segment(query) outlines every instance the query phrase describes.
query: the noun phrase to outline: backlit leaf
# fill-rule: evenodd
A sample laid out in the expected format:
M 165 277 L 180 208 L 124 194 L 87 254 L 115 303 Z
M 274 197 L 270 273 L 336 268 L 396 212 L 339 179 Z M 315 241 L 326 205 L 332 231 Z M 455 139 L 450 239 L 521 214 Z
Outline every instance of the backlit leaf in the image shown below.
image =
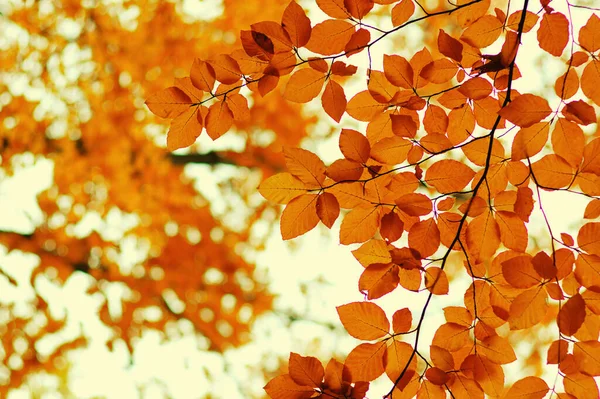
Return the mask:
M 293 102 L 304 103 L 309 102 L 320 94 L 325 78 L 323 74 L 311 68 L 305 68 L 297 71 L 291 76 L 286 86 L 284 93 L 284 97 L 288 100 Z
M 384 311 L 377 305 L 371 302 L 354 302 L 347 304 L 336 307 L 340 320 L 349 334 L 358 339 L 367 340 L 374 340 L 382 337 L 389 332 L 390 325 Z
M 291 1 L 285 10 L 282 16 L 282 26 L 288 34 L 292 42 L 295 47 L 302 47 L 309 41 L 311 33 L 311 23 L 304 10 L 295 1 Z
M 436 188 L 439 193 L 450 193 L 459 191 L 466 187 L 468 183 L 472 180 L 475 174 L 472 169 L 460 162 L 454 160 L 446 159 L 433 163 L 427 170 L 425 180 L 428 184 Z
M 322 104 L 323 108 L 328 115 L 337 122 L 339 122 L 346 109 L 347 102 L 343 87 L 330 78 L 322 95 Z
M 283 151 L 287 168 L 290 173 L 306 184 L 311 187 L 319 187 L 325 179 L 325 166 L 319 157 L 310 151 L 299 148 L 292 148 L 284 147 Z
M 484 15 L 466 29 L 461 37 L 461 40 L 477 48 L 483 48 L 488 46 L 495 42 L 502 32 L 503 25 L 501 21 L 499 21 L 497 17 L 490 15 Z
M 547 292 L 539 287 L 534 287 L 518 295 L 513 301 L 510 306 L 508 322 L 511 330 L 517 330 L 531 327 L 539 323 L 545 315 L 548 307 L 547 302 Z
M 415 6 L 412 0 L 402 0 L 393 7 L 391 12 L 392 26 L 396 27 L 401 25 L 408 21 L 413 14 L 415 10 Z
M 558 314 L 557 321 L 560 332 L 566 336 L 570 336 L 574 335 L 584 322 L 585 316 L 585 302 L 579 293 L 568 299 L 562 306 Z
M 328 228 L 332 227 L 340 212 L 339 204 L 336 198 L 333 194 L 325 192 L 320 195 L 317 200 L 316 209 L 317 214 L 319 218 Z
M 549 390 L 549 388 L 546 382 L 540 378 L 531 376 L 532 377 L 526 377 L 515 382 L 509 390 L 505 397 L 509 398 L 530 399 L 540 399 L 544 398 Z
M 355 31 L 354 25 L 346 21 L 329 19 L 319 23 L 314 26 L 309 40 L 305 47 L 312 52 L 323 55 L 332 55 L 342 53 Z
M 318 196 L 314 194 L 305 194 L 291 200 L 285 208 L 282 214 L 280 222 L 280 226 L 282 237 L 285 240 L 291 239 L 303 234 L 313 229 L 318 224 L 319 220 L 316 210 L 317 198 Z
M 557 57 L 561 55 L 569 40 L 569 20 L 561 13 L 556 12 L 554 13 L 545 13 L 542 18 L 537 34 L 538 43 L 543 50 Z
M 365 163 L 368 161 L 370 153 L 370 146 L 369 142 L 365 136 L 357 131 L 350 129 L 342 129 L 339 140 L 339 146 L 341 151 L 345 158 L 354 162 Z
M 552 111 L 546 99 L 532 94 L 523 94 L 514 99 L 505 107 L 501 109 L 498 113 L 512 123 L 521 127 L 528 127 L 540 121 L 549 115 Z
M 379 227 L 380 217 L 380 211 L 377 207 L 369 206 L 363 206 L 351 210 L 343 219 L 340 230 L 340 243 L 346 245 L 354 243 L 358 243 L 366 241 L 374 235 Z
M 180 89 L 176 87 L 169 87 L 152 95 L 146 100 L 146 104 L 151 111 L 158 116 L 164 118 L 174 118 L 178 116 L 189 109 L 192 102 L 189 96 Z
M 600 18 L 596 13 L 592 13 L 590 17 L 586 23 L 579 32 L 579 44 L 585 49 L 590 52 L 596 52 L 600 47 Z
M 366 343 L 362 343 L 352 350 L 347 357 L 344 365 L 347 369 L 350 376 L 351 381 L 372 381 L 384 373 L 387 355 L 387 346 L 385 342 L 376 344 Z
M 316 388 L 320 388 L 324 375 L 324 369 L 321 363 L 317 358 L 308 356 L 304 357 L 292 352 L 289 359 L 289 373 L 291 378 L 299 385 L 308 386 Z
M 298 196 L 306 193 L 306 189 L 304 184 L 290 173 L 284 172 L 272 176 L 263 181 L 258 188 L 259 191 L 264 198 L 270 201 L 281 204 L 287 204 L 289 201 Z

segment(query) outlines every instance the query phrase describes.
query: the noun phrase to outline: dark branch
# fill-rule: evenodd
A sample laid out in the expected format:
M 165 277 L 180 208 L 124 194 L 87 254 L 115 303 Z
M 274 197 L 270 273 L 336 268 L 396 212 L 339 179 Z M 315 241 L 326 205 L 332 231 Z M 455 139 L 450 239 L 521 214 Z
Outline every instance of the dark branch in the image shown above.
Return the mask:
M 210 152 L 202 154 L 186 154 L 180 155 L 172 153 L 168 155 L 173 164 L 179 165 L 183 165 L 192 163 L 199 164 L 215 165 L 220 164 L 236 165 L 236 163 L 224 157 L 217 152 Z

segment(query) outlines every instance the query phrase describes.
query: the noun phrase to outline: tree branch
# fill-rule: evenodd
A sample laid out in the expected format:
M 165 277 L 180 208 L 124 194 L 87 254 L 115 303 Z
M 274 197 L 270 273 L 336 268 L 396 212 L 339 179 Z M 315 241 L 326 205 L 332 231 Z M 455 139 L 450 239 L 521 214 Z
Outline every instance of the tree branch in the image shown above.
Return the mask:
M 182 155 L 170 153 L 168 156 L 172 163 L 177 165 L 194 164 L 199 164 L 214 165 L 221 164 L 236 165 L 236 163 L 224 157 L 218 152 L 209 152 L 202 154 L 182 154 Z

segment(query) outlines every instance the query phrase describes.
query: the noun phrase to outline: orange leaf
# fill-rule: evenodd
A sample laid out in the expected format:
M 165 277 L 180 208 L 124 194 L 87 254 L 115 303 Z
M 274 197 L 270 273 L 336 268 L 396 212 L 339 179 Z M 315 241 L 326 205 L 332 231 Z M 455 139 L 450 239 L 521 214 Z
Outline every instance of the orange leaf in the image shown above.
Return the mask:
M 523 14 L 523 10 L 519 10 L 512 13 L 508 18 L 507 22 L 506 27 L 514 31 L 518 31 L 518 26 Z M 526 14 L 523 28 L 523 32 L 529 32 L 536 24 L 539 18 L 535 13 L 529 11 L 525 11 Z
M 402 234 L 404 225 L 402 221 L 399 217 L 394 211 L 390 211 L 383 216 L 381 220 L 380 232 L 381 236 L 390 242 L 394 242 L 400 238 Z
M 545 381 L 538 377 L 529 376 L 531 377 L 526 377 L 515 382 L 510 388 L 507 393 L 505 397 L 508 398 L 531 399 L 541 399 L 545 397 L 549 390 L 549 388 Z
M 234 58 L 229 55 L 225 54 L 220 54 L 208 61 L 213 68 L 216 80 L 224 84 L 231 84 L 235 83 L 239 81 L 242 75 L 237 62 Z M 200 79 L 195 82 L 199 83 Z M 194 82 L 194 79 L 191 80 Z
M 562 110 L 562 114 L 569 120 L 581 125 L 588 125 L 597 122 L 597 119 L 594 108 L 592 106 L 581 100 L 577 100 L 566 104 Z
M 596 52 L 600 47 L 600 18 L 596 13 L 592 13 L 590 17 L 584 26 L 580 29 L 579 34 L 579 44 L 585 49 L 589 52 Z
M 430 82 L 438 84 L 444 83 L 449 81 L 457 74 L 458 68 L 454 63 L 444 57 L 443 59 L 433 61 L 425 66 L 420 72 L 420 76 L 424 78 Z
M 600 255 L 600 223 L 587 223 L 580 228 L 577 239 L 579 247 L 586 252 L 590 254 L 596 255 Z
M 406 366 L 413 352 L 413 347 L 409 344 L 393 340 L 391 345 L 387 346 L 387 361 L 385 371 L 389 379 L 395 382 Z M 417 359 L 416 355 L 412 357 L 410 364 L 408 366 L 406 374 L 416 371 L 417 365 Z
M 593 60 L 586 65 L 582 74 L 581 79 L 581 88 L 584 94 L 590 99 L 597 105 L 600 105 L 600 60 Z
M 361 163 L 365 163 L 368 161 L 370 153 L 370 144 L 366 137 L 362 134 L 355 130 L 349 129 L 342 129 L 339 140 L 339 146 L 341 151 L 345 158 L 349 160 Z
M 497 17 L 490 15 L 484 15 L 472 24 L 466 29 L 461 37 L 461 40 L 477 48 L 481 48 L 486 47 L 494 43 L 498 38 L 502 32 L 503 24 Z
M 535 287 L 521 293 L 514 299 L 510 306 L 508 322 L 511 330 L 525 329 L 533 326 L 539 323 L 544 318 L 548 307 L 547 302 L 547 292 L 540 287 Z
M 146 100 L 146 104 L 150 110 L 152 112 L 156 115 L 163 118 L 174 118 L 189 110 L 192 102 L 189 96 L 180 89 L 173 86 L 153 94 Z
M 410 228 L 408 236 L 408 241 L 410 248 L 419 252 L 421 258 L 425 258 L 434 254 L 437 250 L 440 244 L 440 233 L 434 218 L 430 218 L 416 223 Z
M 473 359 L 473 375 L 474 379 L 482 388 L 485 393 L 492 397 L 500 397 L 504 389 L 504 374 L 501 366 L 490 361 L 486 358 L 480 355 L 476 355 Z
M 492 90 L 492 85 L 488 80 L 481 77 L 476 77 L 470 79 L 465 82 L 459 87 L 458 91 L 464 95 L 468 98 L 477 100 L 487 98 L 491 94 Z
M 283 151 L 287 168 L 291 174 L 295 176 L 310 187 L 320 187 L 325 179 L 325 166 L 319 157 L 310 151 L 299 148 L 292 148 L 284 147 Z
M 386 244 L 383 240 L 371 239 L 365 243 L 360 247 L 352 252 L 353 256 L 365 267 L 369 266 L 376 263 L 383 263 L 383 264 L 391 262 L 392 259 Z
M 447 159 L 433 163 L 427 170 L 425 180 L 428 184 L 434 187 L 439 193 L 446 194 L 459 191 L 466 187 L 469 182 L 473 179 L 475 172 L 470 168 L 462 163 L 455 160 Z
M 438 48 L 440 53 L 458 62 L 462 61 L 463 44 L 459 41 L 445 33 L 445 31 L 440 29 L 438 37 Z
M 284 172 L 272 176 L 263 181 L 259 186 L 258 189 L 261 195 L 266 199 L 273 202 L 281 204 L 287 204 L 289 201 L 298 196 L 306 193 L 306 189 L 304 184 L 290 173 Z
M 268 382 L 264 389 L 269 396 L 273 399 L 306 399 L 311 398 L 314 393 L 314 389 L 309 386 L 303 386 L 299 385 L 291 378 L 289 374 L 284 374 L 276 377 Z
M 350 17 L 350 15 L 344 4 L 344 0 L 316 0 L 317 5 L 324 13 L 333 18 L 341 19 L 345 19 Z
M 507 211 L 498 211 L 496 214 L 496 219 L 499 229 L 502 243 L 507 247 L 516 251 L 523 252 L 526 250 L 528 242 L 528 232 L 524 223 L 515 213 Z
M 367 343 L 363 343 L 354 348 L 347 357 L 344 365 L 350 375 L 350 379 L 352 382 L 361 381 L 372 381 L 384 373 L 387 354 L 387 346 L 385 342 L 375 344 Z
M 410 63 L 403 57 L 396 55 L 384 55 L 383 63 L 385 76 L 391 83 L 398 87 L 409 89 L 413 87 L 414 72 Z
M 345 181 L 358 180 L 362 175 L 364 169 L 363 165 L 357 162 L 350 161 L 346 159 L 337 160 L 327 168 L 326 173 L 330 178 L 337 182 Z
M 346 9 L 350 14 L 353 17 L 360 20 L 369 13 L 369 11 L 373 8 L 374 4 L 374 0 L 344 0 L 344 5 Z
M 589 202 L 585 209 L 584 214 L 584 218 L 589 219 L 594 219 L 600 216 L 600 199 L 593 199 L 593 200 Z
M 523 159 L 534 156 L 543 149 L 548 139 L 549 131 L 549 123 L 545 122 L 539 122 L 525 128 L 520 129 L 517 133 L 513 141 L 512 146 L 511 157 L 513 161 L 517 161 Z
M 407 214 L 411 216 L 423 216 L 429 214 L 432 210 L 432 203 L 430 198 L 423 194 L 415 193 L 411 193 L 402 196 L 396 199 L 395 202 L 398 208 Z
M 233 117 L 235 121 L 247 121 L 250 117 L 250 112 L 248 107 L 248 103 L 247 98 L 239 94 L 232 94 L 234 95 L 229 95 L 224 99 L 229 107 L 232 113 Z
M 324 55 L 332 55 L 342 53 L 355 31 L 354 25 L 346 21 L 329 19 L 319 23 L 313 27 L 310 39 L 305 47 L 312 52 Z
M 573 397 L 579 399 L 595 399 L 600 396 L 598 386 L 594 378 L 577 372 L 572 372 L 565 375 L 564 380 L 564 385 L 565 391 Z
M 282 237 L 285 240 L 291 239 L 301 235 L 313 229 L 318 224 L 319 220 L 316 209 L 317 199 L 318 196 L 314 194 L 305 194 L 291 200 L 284 209 L 280 221 L 280 226 Z
M 537 35 L 538 42 L 541 48 L 552 55 L 558 57 L 561 55 L 569 40 L 569 21 L 562 13 L 545 13 L 541 20 Z
M 311 68 L 305 68 L 297 71 L 291 76 L 285 88 L 283 96 L 289 101 L 301 103 L 306 103 L 318 96 L 321 91 L 325 78 L 324 74 Z
M 551 137 L 552 147 L 556 155 L 558 155 L 565 159 L 571 166 L 578 167 L 581 163 L 583 156 L 585 141 L 583 130 L 578 125 L 563 118 L 558 118 Z
M 569 345 L 567 341 L 562 339 L 560 339 L 552 342 L 548 350 L 547 357 L 547 364 L 559 364 L 563 360 L 564 360 L 568 352 Z
M 289 375 L 298 385 L 309 386 L 315 388 L 320 388 L 324 375 L 324 369 L 321 363 L 317 358 L 308 356 L 304 357 L 292 352 L 291 351 L 289 359 Z
M 441 268 L 437 267 L 427 267 L 425 275 L 425 286 L 429 291 L 435 295 L 447 295 L 449 291 L 449 284 L 448 279 L 445 272 Z
M 294 0 L 292 0 L 283 13 L 281 23 L 291 40 L 294 47 L 302 47 L 309 41 L 311 34 L 311 23 L 302 7 L 297 4 Z
M 412 143 L 404 138 L 395 136 L 384 138 L 376 143 L 372 148 L 370 152 L 371 157 L 375 160 L 382 163 L 392 165 L 400 164 L 406 160 L 409 151 L 412 147 Z
M 398 266 L 394 264 L 388 263 L 386 264 L 374 264 L 369 266 L 364 270 L 359 279 L 359 290 L 363 293 L 367 292 L 367 298 L 368 300 L 379 298 L 394 290 L 399 284 Z
M 532 94 L 523 94 L 514 99 L 497 113 L 512 123 L 521 127 L 528 127 L 540 121 L 549 115 L 552 111 L 546 99 Z
M 531 256 L 526 254 L 522 256 L 516 256 L 502 262 L 502 274 L 505 280 L 512 286 L 516 288 L 530 288 L 540 284 L 541 282 L 541 278 L 534 268 L 532 261 Z
M 345 47 L 344 50 L 346 57 L 359 53 L 366 48 L 369 43 L 371 38 L 369 30 L 361 28 L 353 33 Z
M 411 328 L 412 324 L 412 314 L 409 308 L 403 308 L 394 312 L 392 319 L 392 325 L 394 333 L 398 334 L 399 333 L 404 333 L 408 332 Z
M 332 227 L 340 212 L 339 204 L 336 198 L 333 194 L 325 192 L 320 195 L 317 200 L 316 209 L 317 214 L 319 218 L 328 228 Z
M 331 79 L 329 79 L 321 98 L 323 108 L 328 115 L 337 122 L 339 122 L 346 109 L 347 102 L 343 87 Z
M 398 115 L 391 114 L 389 117 L 391 121 L 392 132 L 399 137 L 406 137 L 411 138 L 415 137 L 417 130 L 417 124 L 411 116 L 407 115 Z
M 570 98 L 576 94 L 579 88 L 579 78 L 577 72 L 574 68 L 569 68 L 565 73 L 556 79 L 554 87 L 555 92 L 561 99 L 565 100 Z
M 212 104 L 209 108 L 205 121 L 205 126 L 207 134 L 214 140 L 218 139 L 232 127 L 233 123 L 233 115 L 227 103 L 225 102 L 219 101 Z
M 575 342 L 573 353 L 575 362 L 577 363 L 581 372 L 591 376 L 600 376 L 600 342 L 593 340 L 580 342 Z M 566 354 L 567 342 L 562 340 L 565 351 L 565 356 Z
M 194 61 L 190 71 L 190 78 L 193 85 L 197 88 L 203 91 L 207 92 L 211 92 L 214 86 L 215 82 L 215 72 L 213 68 L 209 63 L 198 58 L 197 57 Z
M 572 181 L 574 174 L 573 168 L 562 158 L 556 155 L 551 154 L 546 156 L 531 165 L 531 169 L 535 177 L 537 183 L 542 187 L 552 189 L 558 189 L 568 186 Z
M 470 327 L 466 327 L 455 323 L 445 323 L 440 326 L 436 332 L 432 341 L 432 344 L 439 347 L 447 350 L 450 352 L 456 352 L 468 344 L 471 338 L 469 337 Z M 440 366 L 440 368 L 444 368 Z
M 344 377 L 343 379 L 344 371 L 344 365 L 340 362 L 333 358 L 328 362 L 328 363 L 325 369 L 324 381 L 325 385 L 330 389 L 335 392 L 341 392 L 343 388 L 344 384 Z
M 343 219 L 340 230 L 340 243 L 346 245 L 363 242 L 374 236 L 379 227 L 380 217 L 380 213 L 378 208 L 371 205 L 367 205 L 352 209 Z
M 499 364 L 507 364 L 517 360 L 514 350 L 508 339 L 497 335 L 493 335 L 486 338 L 482 341 L 478 343 L 478 353 L 484 356 L 492 362 Z
M 388 105 L 380 103 L 373 98 L 369 91 L 366 90 L 358 93 L 349 101 L 346 108 L 346 112 L 352 117 L 357 120 L 367 122 L 372 120 L 377 115 L 384 111 Z
M 431 367 L 427 369 L 426 374 L 426 378 L 432 383 L 436 385 L 443 385 L 447 382 L 449 378 L 445 371 L 439 368 L 435 367 Z
M 201 134 L 203 126 L 202 121 L 202 116 L 199 107 L 189 107 L 188 110 L 179 115 L 172 122 L 167 137 L 167 150 L 172 151 L 181 148 L 187 147 L 195 143 L 197 137 Z
M 415 10 L 415 6 L 412 0 L 401 0 L 398 4 L 393 7 L 391 12 L 392 26 L 396 27 L 401 25 L 408 21 L 413 14 Z
M 487 211 L 478 216 L 471 221 L 467 227 L 467 246 L 469 250 L 478 260 L 482 260 L 491 257 L 497 250 L 501 241 L 500 229 L 491 211 Z

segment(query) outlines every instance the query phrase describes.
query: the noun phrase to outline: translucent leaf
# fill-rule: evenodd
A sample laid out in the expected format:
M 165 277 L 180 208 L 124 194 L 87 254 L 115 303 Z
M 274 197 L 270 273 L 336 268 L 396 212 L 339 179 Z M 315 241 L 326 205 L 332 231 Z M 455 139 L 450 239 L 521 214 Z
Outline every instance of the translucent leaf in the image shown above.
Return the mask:
M 346 245 L 354 243 L 358 243 L 366 241 L 374 235 L 379 227 L 380 217 L 379 210 L 377 207 L 369 206 L 362 206 L 357 208 L 352 209 L 344 218 L 340 228 L 340 243 Z
M 411 311 L 407 308 L 403 308 L 394 312 L 392 319 L 392 325 L 394 333 L 398 334 L 399 333 L 404 333 L 410 331 L 412 324 L 412 320 L 413 320 Z
M 334 195 L 330 193 L 322 193 L 318 198 L 316 208 L 317 214 L 320 220 L 330 229 L 339 215 L 340 211 L 339 203 Z
M 581 88 L 584 94 L 590 99 L 597 105 L 600 105 L 600 60 L 593 60 L 586 65 L 582 74 L 581 79 Z
M 547 299 L 547 292 L 539 287 L 535 287 L 521 293 L 514 299 L 510 306 L 508 322 L 511 330 L 525 329 L 533 326 L 539 323 L 545 316 L 548 306 L 546 301 Z
M 523 94 L 514 99 L 505 107 L 501 109 L 498 113 L 512 123 L 521 127 L 528 127 L 540 121 L 549 115 L 552 111 L 546 99 L 532 94 Z
M 202 117 L 199 106 L 194 107 L 190 107 L 184 112 L 178 116 L 172 121 L 167 137 L 167 149 L 170 151 L 191 146 L 195 142 L 197 137 L 201 134 L 203 128 Z
M 332 55 L 342 53 L 355 31 L 354 25 L 346 21 L 340 20 L 334 20 L 330 19 L 319 23 L 313 27 L 310 39 L 305 47 L 312 52 L 323 55 Z
M 320 388 L 324 375 L 324 369 L 321 363 L 317 358 L 308 356 L 304 357 L 292 352 L 291 352 L 288 364 L 290 377 L 299 385 Z
M 341 151 L 345 158 L 354 162 L 365 163 L 369 160 L 370 152 L 370 144 L 366 137 L 362 134 L 355 130 L 349 129 L 342 129 L 339 140 L 339 146 Z
M 320 94 L 325 78 L 324 74 L 311 68 L 305 68 L 297 71 L 291 76 L 285 88 L 283 96 L 289 101 L 301 103 L 309 102 Z
M 291 239 L 303 234 L 311 230 L 317 225 L 319 218 L 316 211 L 317 195 L 311 194 L 305 194 L 291 200 L 284 209 L 280 221 L 280 226 L 282 237 L 285 240 Z
M 291 378 L 289 374 L 284 374 L 276 377 L 269 381 L 264 388 L 267 394 L 273 399 L 306 399 L 311 398 L 315 390 L 309 386 L 303 386 L 299 385 Z
M 561 55 L 569 40 L 569 20 L 561 13 L 556 12 L 554 13 L 545 13 L 542 18 L 537 34 L 537 37 L 540 48 L 557 57 Z
M 163 118 L 175 118 L 189 109 L 192 102 L 189 96 L 180 89 L 173 86 L 153 94 L 146 100 L 146 104 L 151 111 L 156 115 Z
M 590 17 L 584 26 L 580 29 L 579 34 L 579 44 L 585 49 L 590 52 L 596 52 L 600 47 L 600 18 L 596 13 L 592 13 Z
M 484 48 L 494 43 L 498 38 L 502 32 L 503 26 L 502 22 L 496 17 L 491 15 L 484 15 L 466 29 L 461 37 L 461 40 L 477 48 Z
M 285 172 L 271 176 L 265 180 L 259 185 L 258 190 L 264 198 L 270 201 L 281 204 L 287 204 L 289 201 L 298 196 L 306 193 L 306 189 L 304 183 L 289 173 Z
M 295 1 L 291 1 L 283 13 L 281 23 L 291 40 L 294 47 L 302 47 L 309 41 L 311 33 L 311 23 L 304 10 Z
M 343 87 L 331 79 L 329 80 L 322 95 L 322 107 L 329 116 L 337 122 L 339 122 L 346 109 L 347 102 Z
M 205 119 L 205 127 L 207 133 L 211 139 L 216 140 L 228 131 L 233 126 L 233 115 L 227 103 L 222 101 L 219 101 L 212 104 L 209 108 L 208 113 Z
M 512 385 L 505 396 L 508 398 L 533 399 L 540 399 L 544 398 L 549 390 L 549 388 L 546 382 L 540 378 L 531 376 L 519 380 Z
M 459 191 L 466 187 L 469 182 L 473 179 L 475 173 L 472 169 L 460 162 L 453 160 L 448 159 L 438 161 L 431 165 L 427 170 L 425 180 L 428 184 L 432 186 L 439 192 L 445 194 Z
M 290 173 L 295 176 L 310 187 L 320 187 L 325 179 L 325 166 L 320 158 L 310 151 L 299 148 L 292 148 L 284 147 L 283 151 L 286 163 L 286 166 Z
M 415 10 L 415 6 L 412 0 L 402 0 L 393 7 L 391 12 L 392 26 L 396 27 L 401 25 L 408 21 L 413 14 Z
M 350 352 L 346 359 L 344 365 L 347 369 L 349 373 L 351 381 L 372 381 L 384 373 L 387 354 L 387 346 L 385 342 L 376 344 L 364 343 L 359 345 Z

